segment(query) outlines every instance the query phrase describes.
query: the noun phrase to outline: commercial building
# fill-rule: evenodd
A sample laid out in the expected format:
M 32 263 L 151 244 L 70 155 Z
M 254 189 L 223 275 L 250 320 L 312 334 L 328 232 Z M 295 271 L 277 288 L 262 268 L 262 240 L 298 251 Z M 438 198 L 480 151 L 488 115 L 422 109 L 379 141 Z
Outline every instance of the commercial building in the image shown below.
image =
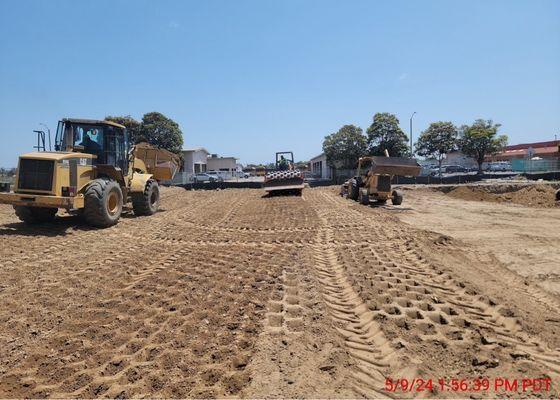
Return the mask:
M 478 166 L 477 162 L 473 158 L 466 155 L 459 151 L 452 151 L 454 152 L 447 153 L 446 156 L 442 162 L 442 165 L 454 165 L 461 166 L 465 168 L 477 168 Z M 437 160 L 435 163 L 437 164 Z
M 554 171 L 560 170 L 560 140 L 551 141 L 527 143 L 506 146 L 503 151 L 493 155 L 487 155 L 483 164 L 484 169 L 491 163 L 504 162 L 510 163 L 512 171 L 523 172 Z M 477 163 L 473 158 L 469 157 L 458 151 L 447 154 L 443 162 L 444 165 L 459 165 L 468 168 L 477 168 Z
M 554 141 L 538 142 L 521 144 L 506 146 L 503 152 L 488 157 L 488 161 L 508 161 L 538 157 L 542 159 L 558 159 L 560 156 L 560 140 L 556 140 Z
M 537 172 L 560 171 L 560 140 L 551 141 L 528 143 L 508 146 L 501 152 L 497 154 L 486 157 L 486 162 L 502 161 L 506 161 L 510 163 L 513 171 L 522 172 Z
M 233 175 L 237 171 L 238 167 L 237 158 L 233 157 L 220 157 L 216 154 L 212 154 L 206 159 L 207 165 L 207 171 L 220 171 L 229 173 Z
M 209 171 L 219 171 L 223 179 L 229 179 L 235 176 L 238 170 L 241 170 L 240 164 L 237 163 L 238 158 L 232 157 L 220 157 L 216 154 L 211 154 L 203 147 L 198 147 L 194 148 L 189 148 L 182 150 L 183 165 L 180 170 L 173 179 L 172 184 L 185 184 L 192 181 L 193 174 L 202 173 Z
M 332 167 L 328 166 L 327 161 L 326 154 L 322 153 L 317 156 L 312 158 L 309 162 L 309 169 L 314 178 L 328 180 L 332 179 L 333 175 Z

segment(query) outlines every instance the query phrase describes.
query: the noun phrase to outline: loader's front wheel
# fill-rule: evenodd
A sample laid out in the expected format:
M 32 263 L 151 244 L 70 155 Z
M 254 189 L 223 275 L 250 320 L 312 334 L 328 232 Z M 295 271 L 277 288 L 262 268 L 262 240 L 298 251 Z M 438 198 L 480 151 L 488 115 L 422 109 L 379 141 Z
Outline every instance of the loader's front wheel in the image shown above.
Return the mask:
M 392 192 L 392 204 L 395 205 L 401 205 L 403 201 L 403 196 L 401 192 L 395 190 L 395 191 Z
M 123 195 L 120 187 L 118 183 L 108 178 L 100 178 L 91 182 L 85 192 L 85 203 L 83 216 L 87 223 L 96 227 L 105 228 L 113 225 L 117 223 L 121 215 L 123 206 Z
M 132 205 L 133 203 L 134 214 L 138 216 L 143 215 L 152 215 L 157 212 L 159 208 L 160 198 L 160 193 L 158 183 L 154 179 L 149 179 L 146 184 L 144 192 L 140 193 L 132 193 Z
M 55 218 L 57 212 L 57 208 L 30 207 L 28 206 L 14 206 L 15 212 L 17 217 L 23 222 L 27 224 L 36 224 L 52 222 Z

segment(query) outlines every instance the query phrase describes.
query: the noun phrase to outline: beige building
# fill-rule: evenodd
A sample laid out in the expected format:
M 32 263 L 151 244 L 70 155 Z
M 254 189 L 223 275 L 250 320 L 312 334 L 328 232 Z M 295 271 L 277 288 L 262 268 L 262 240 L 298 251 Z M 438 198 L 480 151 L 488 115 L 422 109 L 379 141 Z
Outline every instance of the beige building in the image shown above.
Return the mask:
M 206 161 L 207 171 L 219 171 L 231 173 L 233 175 L 237 170 L 238 163 L 237 162 L 238 159 L 234 157 L 220 157 L 216 154 L 211 154 L 213 155 L 208 156 Z
M 473 158 L 466 155 L 459 151 L 454 151 L 446 154 L 443 160 L 442 165 L 456 165 L 461 166 L 467 168 L 475 168 L 478 166 L 477 162 Z

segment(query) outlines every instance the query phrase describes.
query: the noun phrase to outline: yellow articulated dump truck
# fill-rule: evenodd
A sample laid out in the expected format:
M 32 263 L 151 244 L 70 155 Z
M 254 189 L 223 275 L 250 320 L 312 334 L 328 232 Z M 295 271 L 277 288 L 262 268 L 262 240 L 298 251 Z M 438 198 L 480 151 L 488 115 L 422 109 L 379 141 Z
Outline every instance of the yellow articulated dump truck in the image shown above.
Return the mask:
M 75 212 L 82 216 L 88 224 L 98 227 L 107 227 L 117 223 L 121 215 L 124 204 L 131 202 L 135 215 L 152 215 L 158 210 L 160 199 L 158 180 L 171 180 L 180 167 L 180 158 L 173 153 L 144 143 L 131 146 L 128 139 L 126 128 L 119 124 L 107 121 L 67 118 L 59 121 L 55 141 L 55 151 L 38 151 L 21 155 L 19 159 L 13 193 L 0 193 L 0 203 L 13 205 L 18 218 L 28 224 L 48 222 L 54 219 L 58 209 L 65 209 L 70 212 Z
M 364 205 L 369 205 L 371 200 L 379 204 L 385 204 L 390 198 L 393 205 L 401 205 L 403 200 L 403 196 L 401 192 L 392 189 L 391 183 L 393 176 L 397 175 L 404 176 L 418 176 L 420 172 L 421 168 L 415 158 L 389 157 L 387 150 L 384 157 L 374 156 L 360 157 L 358 163 L 356 175 L 341 186 L 340 195 L 359 202 Z

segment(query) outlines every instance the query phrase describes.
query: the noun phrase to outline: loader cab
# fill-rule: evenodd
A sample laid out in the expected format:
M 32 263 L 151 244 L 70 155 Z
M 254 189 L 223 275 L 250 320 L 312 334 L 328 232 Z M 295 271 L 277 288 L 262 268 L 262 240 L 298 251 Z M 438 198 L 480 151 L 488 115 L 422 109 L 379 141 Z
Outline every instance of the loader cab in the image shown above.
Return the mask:
M 76 152 L 91 154 L 96 156 L 93 161 L 93 165 L 109 165 L 120 169 L 126 175 L 128 171 L 128 162 L 129 144 L 127 132 L 125 127 L 121 125 L 107 121 L 68 119 L 62 119 L 58 124 L 55 142 L 55 151 Z

